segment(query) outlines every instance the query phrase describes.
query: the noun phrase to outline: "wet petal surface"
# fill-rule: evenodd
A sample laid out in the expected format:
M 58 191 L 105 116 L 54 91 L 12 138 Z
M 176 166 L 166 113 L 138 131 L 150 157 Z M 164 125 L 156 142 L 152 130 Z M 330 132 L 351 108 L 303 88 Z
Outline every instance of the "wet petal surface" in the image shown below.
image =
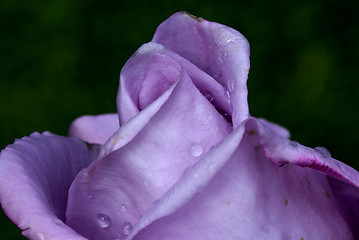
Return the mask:
M 182 175 L 184 171 L 200 159 L 212 147 L 225 137 L 232 129 L 231 125 L 200 92 L 194 85 L 186 73 L 182 72 L 168 98 L 142 129 L 128 143 L 98 160 L 87 169 L 81 172 L 70 189 L 69 204 L 67 211 L 67 223 L 72 227 L 85 236 L 92 239 L 102 239 L 103 237 L 123 239 L 127 235 L 123 229 L 115 226 L 121 226 L 131 224 L 131 228 L 149 208 L 155 200 L 160 198 Z M 111 223 L 104 224 L 97 222 L 98 216 L 104 220 L 111 219 Z M 113 209 L 127 209 L 122 212 Z M 130 124 L 131 119 L 125 124 Z
M 152 41 L 159 43 L 183 57 L 217 80 L 227 90 L 230 95 L 233 108 L 232 111 L 233 125 L 237 126 L 245 119 L 249 116 L 247 100 L 247 88 L 246 83 L 249 70 L 249 46 L 248 42 L 244 36 L 235 30 L 226 26 L 195 17 L 185 12 L 180 12 L 172 16 L 160 25 L 157 29 Z
M 282 137 L 260 121 L 253 119 L 249 119 L 195 165 L 179 181 L 140 221 L 128 239 L 242 239 L 356 239 L 358 234 L 354 227 L 358 220 L 358 186 L 349 183 L 358 181 L 359 173 L 345 165 L 338 172 L 336 167 L 337 161 L 321 154 L 315 150 L 299 146 L 292 147 L 290 140 Z M 308 167 L 298 163 L 299 158 L 301 163 L 314 161 L 327 163 L 327 170 Z M 285 158 L 286 164 L 280 167 L 275 163 L 282 162 Z M 338 180 L 337 177 L 342 178 L 345 182 Z M 349 178 L 347 172 L 353 173 Z M 282 148 L 286 149 L 283 154 Z

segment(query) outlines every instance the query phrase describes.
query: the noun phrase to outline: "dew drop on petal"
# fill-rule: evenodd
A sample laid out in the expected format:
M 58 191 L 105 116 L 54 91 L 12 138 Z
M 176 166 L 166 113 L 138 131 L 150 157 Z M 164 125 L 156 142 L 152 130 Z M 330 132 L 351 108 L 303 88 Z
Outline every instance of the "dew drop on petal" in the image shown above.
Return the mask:
M 126 221 L 123 225 L 123 233 L 127 236 L 130 232 L 132 230 L 132 226 L 131 223 L 127 222 Z
M 328 158 L 332 157 L 331 156 L 330 152 L 325 148 L 323 147 L 317 147 L 314 149 L 321 153 L 323 157 Z
M 203 148 L 199 145 L 193 145 L 191 148 L 191 153 L 193 157 L 199 157 L 203 152 Z
M 43 234 L 41 233 L 37 233 L 38 239 L 41 240 L 45 240 L 45 238 Z
M 345 171 L 345 166 L 344 168 L 343 163 L 339 162 L 341 163 L 338 163 L 337 165 L 341 171 Z
M 89 199 L 92 199 L 93 197 L 94 196 L 90 193 L 86 193 L 86 197 Z
M 227 89 L 226 92 L 226 99 L 229 104 L 231 100 L 230 93 Z
M 296 148 L 299 146 L 299 143 L 295 141 L 290 141 L 289 144 L 291 147 Z
M 61 219 L 56 218 L 52 220 L 54 221 L 53 222 L 57 225 L 61 225 L 59 226 L 64 225 L 63 221 L 59 220 Z
M 209 164 L 208 170 L 211 172 L 215 172 L 216 170 L 216 165 L 215 164 L 211 164 L 210 166 Z
M 110 226 L 111 224 L 111 219 L 107 215 L 100 213 L 101 214 L 97 214 L 96 218 L 96 222 L 98 226 L 102 228 L 106 228 Z
M 90 181 L 91 179 L 91 177 L 88 171 L 86 170 L 82 170 L 84 171 L 81 177 L 81 180 L 80 181 L 84 183 L 86 183 Z
M 208 93 L 206 94 L 205 95 L 206 99 L 211 103 L 213 102 L 214 98 L 212 94 Z
M 120 208 L 121 212 L 126 212 L 127 210 L 127 209 L 126 205 L 122 204 Z
M 226 61 L 228 56 L 228 52 L 224 52 L 220 60 L 223 62 L 225 62 Z

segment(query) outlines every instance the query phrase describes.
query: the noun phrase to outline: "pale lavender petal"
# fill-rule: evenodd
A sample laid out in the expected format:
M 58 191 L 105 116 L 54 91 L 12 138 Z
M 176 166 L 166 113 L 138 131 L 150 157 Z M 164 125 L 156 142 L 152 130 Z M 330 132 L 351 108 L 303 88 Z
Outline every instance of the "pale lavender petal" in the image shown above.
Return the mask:
M 159 110 L 162 106 L 167 100 L 171 94 L 176 84 L 174 84 L 159 97 L 144 109 L 129 120 L 124 123 L 109 139 L 102 147 L 99 155 L 98 159 L 102 159 L 103 157 L 125 145 L 135 137 L 146 125 L 150 120 Z
M 95 145 L 89 145 L 76 138 L 67 138 L 58 136 L 48 133 L 34 133 L 29 137 L 25 137 L 20 140 L 16 140 L 14 144 L 8 146 L 1 152 L 0 159 L 0 202 L 7 216 L 17 225 L 23 230 L 23 235 L 31 239 L 38 240 L 48 239 L 59 240 L 67 239 L 75 240 L 86 239 L 64 224 L 65 218 L 65 213 L 67 202 L 68 190 L 75 177 L 82 168 L 86 167 L 96 158 L 99 148 Z
M 122 125 L 137 114 L 170 87 L 177 79 L 180 73 L 181 69 L 180 65 L 167 56 L 164 56 L 162 52 L 164 48 L 158 44 L 153 44 L 149 43 L 142 46 L 128 61 L 123 68 L 120 75 L 120 84 L 117 97 L 117 106 L 120 122 L 121 126 Z
M 275 123 L 268 121 L 264 119 L 258 119 L 258 121 L 259 121 L 267 126 L 273 130 L 271 131 L 273 131 L 279 135 L 285 138 L 288 138 L 288 140 L 290 136 L 290 132 L 285 128 Z
M 89 168 L 80 173 L 71 187 L 67 212 L 67 223 L 86 237 L 93 239 L 115 238 L 122 239 L 128 234 L 121 226 L 128 227 L 136 224 L 139 219 L 148 209 L 154 201 L 162 196 L 182 175 L 185 170 L 205 155 L 207 151 L 227 135 L 232 129 L 230 124 L 200 92 L 193 84 L 186 72 L 182 72 L 173 90 L 167 100 L 148 122 L 129 143 L 92 164 Z M 103 220 L 111 219 L 111 224 L 103 224 Z
M 90 143 L 103 144 L 119 129 L 119 120 L 117 114 L 103 114 L 105 115 L 87 116 L 83 116 L 73 121 L 69 129 L 68 135 L 71 137 L 77 137 L 85 141 Z
M 173 15 L 159 26 L 154 36 L 152 41 L 159 43 L 180 55 L 194 64 L 214 78 L 228 90 L 231 98 L 233 113 L 232 111 L 233 125 L 236 127 L 245 119 L 249 116 L 247 100 L 247 88 L 246 84 L 249 68 L 249 46 L 248 42 L 244 36 L 235 30 L 220 24 L 204 20 L 204 19 L 195 17 L 185 12 L 181 12 Z
M 117 99 L 117 105 L 121 126 L 144 109 L 170 87 L 176 80 L 181 70 L 185 71 L 189 76 L 195 85 L 208 100 L 221 111 L 231 115 L 232 108 L 230 104 L 229 94 L 218 82 L 206 73 L 201 70 L 188 60 L 156 43 L 150 42 L 141 46 L 129 60 L 121 71 L 120 80 L 120 84 Z
M 344 164 L 341 169 L 336 167 L 337 161 L 315 150 L 303 147 L 277 134 L 261 121 L 252 118 L 246 121 L 220 144 L 214 148 L 185 174 L 158 202 L 139 222 L 126 240 L 179 239 L 317 239 L 355 239 L 359 238 L 357 227 L 359 212 L 358 202 L 359 198 L 358 181 L 359 173 Z M 313 161 L 320 164 L 326 161 L 327 165 L 323 169 L 312 163 Z M 303 167 L 307 161 L 309 167 Z M 287 163 L 281 167 L 275 165 Z
M 181 71 L 185 71 L 191 79 L 193 83 L 207 100 L 231 123 L 231 110 L 230 99 L 223 87 L 214 79 L 187 60 L 175 53 L 154 42 L 151 42 L 140 47 L 136 52 L 128 61 L 121 72 L 119 92 L 118 91 L 117 104 L 122 127 L 107 141 L 102 150 L 100 156 L 101 157 L 121 147 L 133 138 L 145 125 L 158 110 L 167 99 L 171 92 L 175 82 L 178 78 Z

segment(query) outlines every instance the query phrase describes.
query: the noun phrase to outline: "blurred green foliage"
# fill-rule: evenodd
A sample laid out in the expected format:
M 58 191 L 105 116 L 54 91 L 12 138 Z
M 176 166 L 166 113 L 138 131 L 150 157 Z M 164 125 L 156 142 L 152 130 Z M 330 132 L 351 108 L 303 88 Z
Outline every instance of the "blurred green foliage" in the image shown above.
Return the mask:
M 0 141 L 1 149 L 18 138 L 36 131 L 41 132 L 47 130 L 60 135 L 66 135 L 68 126 L 77 117 L 86 114 L 97 114 L 116 111 L 115 101 L 120 70 L 132 53 L 144 43 L 150 41 L 157 26 L 175 12 L 185 10 L 209 20 L 224 24 L 236 29 L 247 37 L 251 45 L 251 69 L 248 82 L 250 111 L 253 116 L 262 117 L 285 126 L 291 131 L 292 139 L 310 147 L 321 146 L 328 148 L 334 157 L 359 169 L 359 152 L 356 148 L 358 128 L 359 67 L 359 2 L 353 1 L 220 1 L 210 0 L 206 1 L 184 0 L 178 2 L 141 0 L 133 1 L 55 0 L 39 1 L 1 0 L 0 5 L 1 36 L 0 41 L 0 124 L 1 128 Z M 0 220 L 0 239 L 20 239 L 20 231 L 2 214 Z

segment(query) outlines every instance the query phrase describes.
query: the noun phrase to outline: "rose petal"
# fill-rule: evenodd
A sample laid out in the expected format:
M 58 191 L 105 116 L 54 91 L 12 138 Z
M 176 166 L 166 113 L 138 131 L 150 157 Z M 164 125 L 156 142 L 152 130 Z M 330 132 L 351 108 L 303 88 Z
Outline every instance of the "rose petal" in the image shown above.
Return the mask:
M 90 143 L 103 144 L 119 129 L 119 120 L 117 114 L 103 114 L 105 115 L 89 116 L 83 116 L 73 121 L 69 129 L 69 137 L 77 137 L 85 141 Z
M 245 37 L 233 29 L 217 23 L 207 21 L 201 18 L 197 18 L 185 12 L 181 12 L 173 15 L 158 27 L 152 41 L 159 43 L 190 61 L 208 74 L 212 76 L 228 90 L 231 97 L 232 109 L 233 126 L 237 126 L 245 119 L 249 116 L 247 100 L 247 88 L 246 84 L 249 68 L 249 44 Z
M 25 137 L 8 146 L 1 152 L 0 159 L 0 201 L 3 208 L 8 217 L 23 230 L 23 234 L 31 239 L 77 239 L 85 239 L 63 223 L 65 220 L 65 212 L 67 201 L 68 190 L 73 180 L 79 171 L 90 164 L 96 156 L 98 152 L 98 148 L 94 145 L 88 145 L 78 139 L 61 137 L 48 133 L 41 134 L 37 133 L 33 133 L 30 137 Z
M 123 124 L 108 140 L 102 147 L 99 155 L 98 159 L 101 159 L 110 153 L 116 150 L 125 145 L 135 137 L 145 126 L 148 123 L 155 113 L 159 112 L 158 111 L 167 100 L 171 94 L 176 84 L 175 83 L 172 87 L 165 92 L 148 106 L 143 110 L 128 121 Z
M 337 169 L 335 160 L 314 150 L 300 146 L 293 147 L 291 141 L 278 135 L 262 122 L 252 118 L 246 121 L 220 144 L 214 148 L 176 183 L 140 221 L 126 240 L 177 239 L 353 239 L 358 238 L 358 230 L 354 229 L 359 213 L 358 200 L 359 193 L 357 185 L 349 184 L 357 181 L 359 174 L 346 165 L 342 165 L 341 172 Z M 319 169 L 312 164 L 307 165 L 315 168 L 303 168 L 305 160 L 311 164 L 313 159 L 318 162 L 328 162 L 327 168 L 321 170 L 327 173 L 329 177 L 313 169 Z M 272 164 L 284 161 L 289 163 L 281 167 Z M 332 177 L 338 177 L 346 181 L 338 181 Z M 296 159 L 300 159 L 301 163 L 298 167 Z M 341 206 L 337 204 L 349 204 Z
M 120 84 L 117 97 L 117 106 L 120 122 L 121 126 L 122 125 L 137 114 L 170 87 L 177 79 L 182 68 L 175 62 L 161 53 L 163 46 L 156 44 L 145 44 L 130 58 L 123 68 L 120 75 Z M 153 86 L 157 86 L 154 89 Z M 144 83 L 145 85 L 143 90 Z
M 195 85 L 210 102 L 221 110 L 229 114 L 231 113 L 230 99 L 227 93 L 221 85 L 214 79 L 187 60 L 175 53 L 154 42 L 151 42 L 140 47 L 125 65 L 121 72 L 120 79 L 120 84 L 117 99 L 117 104 L 121 126 L 125 123 L 144 109 L 172 85 L 176 81 L 179 74 L 182 69 L 189 75 Z
M 185 71 L 190 77 L 194 84 L 213 106 L 225 115 L 231 114 L 231 108 L 228 97 L 224 89 L 218 82 L 184 58 L 156 43 L 151 42 L 140 47 L 136 52 L 128 61 L 121 72 L 119 92 L 118 91 L 117 104 L 121 123 L 121 127 L 106 143 L 103 147 L 99 157 L 100 158 L 121 147 L 129 142 L 145 125 L 159 109 L 172 92 L 170 84 L 174 85 L 181 71 Z
M 275 123 L 268 121 L 264 119 L 256 119 L 259 121 L 264 124 L 268 127 L 271 128 L 274 132 L 282 137 L 287 138 L 289 139 L 290 135 L 289 131 L 285 128 Z
M 359 236 L 359 230 L 358 226 L 359 218 L 359 193 L 358 188 L 334 178 L 330 177 L 329 179 L 329 183 L 333 190 L 334 195 L 338 204 L 338 207 L 344 217 L 347 221 L 351 230 L 358 240 Z
M 120 226 L 134 225 L 156 199 L 160 198 L 182 175 L 185 170 L 203 156 L 213 146 L 231 131 L 231 125 L 227 122 L 198 90 L 193 84 L 186 73 L 182 72 L 179 79 L 167 101 L 163 104 L 159 110 L 129 143 L 92 164 L 89 169 L 80 173 L 71 187 L 69 197 L 69 205 L 67 211 L 67 223 L 86 237 L 93 239 L 115 238 L 124 239 L 126 232 Z M 102 224 L 97 218 L 111 219 L 111 225 Z M 126 211 L 112 211 L 122 208 Z M 84 181 L 87 177 L 91 180 Z

